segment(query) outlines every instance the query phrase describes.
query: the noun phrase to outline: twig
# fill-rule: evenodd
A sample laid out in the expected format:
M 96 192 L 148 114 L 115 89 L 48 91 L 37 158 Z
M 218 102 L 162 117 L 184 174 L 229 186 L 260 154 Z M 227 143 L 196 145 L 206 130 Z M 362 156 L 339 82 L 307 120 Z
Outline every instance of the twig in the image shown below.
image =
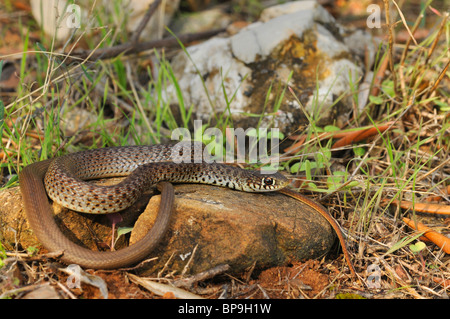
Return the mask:
M 164 284 L 157 282 L 155 282 L 147 278 L 142 278 L 138 276 L 128 273 L 127 276 L 132 282 L 141 286 L 155 294 L 161 296 L 168 294 L 173 294 L 174 297 L 180 299 L 205 299 L 197 295 L 171 285 Z
M 408 53 L 411 42 L 414 38 L 410 35 L 405 45 L 399 65 L 402 66 L 404 65 L 404 62 Z M 411 33 L 413 36 L 419 26 L 424 16 L 422 12 L 417 19 L 411 31 Z
M 148 23 L 150 19 L 157 9 L 161 2 L 161 0 L 155 0 L 154 2 L 150 4 L 148 9 L 146 13 L 138 26 L 131 37 L 130 42 L 135 44 L 138 42 L 139 38 L 145 27 Z
M 445 30 L 446 22 L 449 16 L 449 13 L 447 12 L 442 20 L 437 34 L 432 44 L 427 53 L 426 59 L 424 64 L 427 65 L 429 60 L 435 49 L 438 43 L 439 43 L 440 37 L 443 31 Z
M 230 266 L 227 264 L 222 264 L 205 271 L 199 273 L 187 278 L 178 279 L 172 282 L 173 285 L 180 288 L 191 288 L 194 283 L 215 277 L 217 275 L 225 272 L 229 270 Z
M 65 293 L 72 299 L 78 299 L 69 289 L 58 281 L 55 281 L 56 285 Z
M 168 266 L 175 254 L 175 253 L 174 251 L 166 262 L 163 267 L 157 274 L 157 278 L 160 278 L 164 272 L 167 268 Z
M 438 78 L 431 88 L 428 93 L 428 96 L 432 96 L 431 95 L 436 89 L 442 80 L 445 76 L 449 67 L 450 63 L 450 60 L 448 60 L 446 65 L 443 69 L 438 77 Z
M 150 262 L 154 261 L 158 259 L 158 257 L 151 257 L 153 258 L 149 258 L 142 261 L 135 266 L 131 267 L 124 268 L 120 268 L 121 271 L 131 271 L 142 268 L 143 266 L 149 262 Z M 103 272 L 112 272 L 116 271 L 115 269 L 113 270 L 103 270 Z
M 450 160 L 450 158 L 446 159 L 448 160 L 443 161 L 438 165 L 423 175 L 418 177 L 416 180 L 416 183 L 418 183 L 431 174 L 433 174 L 435 171 L 448 164 Z
M 139 43 L 135 44 L 130 42 L 112 47 L 98 49 L 94 52 L 90 50 L 84 50 L 73 54 L 73 55 L 70 59 L 74 61 L 81 59 L 85 59 L 91 61 L 95 61 L 99 59 L 108 59 L 116 57 L 121 54 L 126 55 L 137 53 L 155 48 L 170 47 L 174 47 L 178 45 L 178 40 L 183 43 L 187 43 L 200 40 L 211 37 L 226 30 L 223 28 L 196 33 L 190 33 L 181 35 L 177 38 L 173 37 L 167 37 L 162 39 Z
M 182 272 L 181 273 L 182 277 L 186 273 L 189 268 L 189 267 L 192 262 L 198 247 L 198 243 L 194 248 L 190 257 L 187 263 L 184 267 Z
M 450 239 L 443 235 L 435 231 L 421 223 L 410 219 L 405 217 L 403 217 L 403 222 L 409 226 L 409 227 L 417 230 L 420 232 L 425 232 L 423 235 L 426 237 L 443 250 L 446 254 L 450 254 Z
M 257 285 L 258 289 L 262 292 L 264 299 L 271 299 L 265 290 L 258 284 Z
M 392 2 L 396 7 L 402 21 L 406 29 L 410 36 L 409 40 L 413 40 L 414 44 L 417 46 L 418 44 L 415 38 L 414 37 L 413 33 L 409 28 L 406 20 L 400 8 L 397 3 L 393 0 Z
M 388 27 L 389 38 L 388 42 L 389 54 L 389 65 L 394 85 L 394 89 L 396 93 L 397 94 L 398 94 L 398 90 L 396 73 L 395 73 L 393 48 L 394 46 L 393 25 L 390 20 L 389 0 L 382 0 L 384 1 L 385 9 L 386 22 Z
M 51 259 L 56 259 L 60 257 L 64 254 L 64 251 L 60 250 L 57 251 L 34 255 L 28 253 L 10 252 L 6 252 L 6 256 L 9 257 L 19 258 L 24 261 L 41 261 L 43 260 L 53 258 Z

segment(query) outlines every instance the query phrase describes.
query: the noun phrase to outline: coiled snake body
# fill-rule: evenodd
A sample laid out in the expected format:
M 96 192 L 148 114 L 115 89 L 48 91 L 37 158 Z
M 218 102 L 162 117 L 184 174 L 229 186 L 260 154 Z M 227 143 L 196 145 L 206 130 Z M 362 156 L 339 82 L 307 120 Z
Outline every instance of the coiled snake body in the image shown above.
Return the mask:
M 76 263 L 87 268 L 108 269 L 125 267 L 138 262 L 147 257 L 159 242 L 167 230 L 173 201 L 173 189 L 170 183 L 162 183 L 162 196 L 160 209 L 154 225 L 144 238 L 135 244 L 120 250 L 104 252 L 90 250 L 77 245 L 64 236 L 55 222 L 48 197 L 64 206 L 77 211 L 89 213 L 108 213 L 120 211 L 132 205 L 149 186 L 164 181 L 171 182 L 212 184 L 250 192 L 275 191 L 287 186 L 288 181 L 281 173 L 264 174 L 222 164 L 199 162 L 190 154 L 186 154 L 186 148 L 160 144 L 151 146 L 134 146 L 105 148 L 70 154 L 57 158 L 34 163 L 25 167 L 19 174 L 19 179 L 25 210 L 30 226 L 44 247 L 50 251 L 63 251 L 62 260 L 67 263 Z M 127 176 L 121 183 L 111 186 L 96 186 L 83 180 L 108 177 Z M 195 163 L 176 163 L 182 160 L 190 159 Z M 193 142 L 190 152 L 196 148 Z

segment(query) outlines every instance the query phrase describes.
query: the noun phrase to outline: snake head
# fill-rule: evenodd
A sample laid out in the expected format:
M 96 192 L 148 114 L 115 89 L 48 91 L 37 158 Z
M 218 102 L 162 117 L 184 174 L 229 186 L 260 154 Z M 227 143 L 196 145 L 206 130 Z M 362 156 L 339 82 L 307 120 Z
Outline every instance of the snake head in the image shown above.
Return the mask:
M 243 191 L 257 192 L 261 192 L 276 191 L 288 186 L 289 180 L 283 175 L 279 172 L 273 173 L 272 174 L 262 173 L 258 171 L 249 171 L 251 177 L 247 179 L 247 185 L 246 185 L 248 189 L 244 188 Z

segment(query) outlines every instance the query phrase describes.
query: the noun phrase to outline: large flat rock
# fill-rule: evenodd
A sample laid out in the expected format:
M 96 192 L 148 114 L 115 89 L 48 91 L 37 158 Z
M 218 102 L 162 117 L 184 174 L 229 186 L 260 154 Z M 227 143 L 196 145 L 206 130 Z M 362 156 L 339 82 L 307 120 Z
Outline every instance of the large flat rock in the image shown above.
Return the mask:
M 232 272 L 240 272 L 250 268 L 256 263 L 256 268 L 262 268 L 284 264 L 291 260 L 302 260 L 320 257 L 328 252 L 335 239 L 334 231 L 323 217 L 309 207 L 293 199 L 279 193 L 249 193 L 234 191 L 218 187 L 199 185 L 176 185 L 175 207 L 170 228 L 165 238 L 153 254 L 160 258 L 149 268 L 149 272 L 159 269 L 171 258 L 168 266 L 170 270 L 181 271 L 192 256 L 189 267 L 193 274 L 224 263 L 229 264 Z M 151 199 L 147 208 L 137 221 L 131 237 L 131 243 L 144 236 L 153 223 L 159 206 L 160 196 L 156 196 Z

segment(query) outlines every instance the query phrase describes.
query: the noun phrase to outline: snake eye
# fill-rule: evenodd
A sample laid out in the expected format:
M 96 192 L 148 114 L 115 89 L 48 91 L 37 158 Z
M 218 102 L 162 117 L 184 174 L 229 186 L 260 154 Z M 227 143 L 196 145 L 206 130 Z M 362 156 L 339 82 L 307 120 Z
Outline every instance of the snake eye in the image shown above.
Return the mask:
M 271 186 L 275 184 L 275 180 L 273 178 L 269 177 L 265 177 L 264 179 L 263 177 L 263 184 L 267 186 Z

